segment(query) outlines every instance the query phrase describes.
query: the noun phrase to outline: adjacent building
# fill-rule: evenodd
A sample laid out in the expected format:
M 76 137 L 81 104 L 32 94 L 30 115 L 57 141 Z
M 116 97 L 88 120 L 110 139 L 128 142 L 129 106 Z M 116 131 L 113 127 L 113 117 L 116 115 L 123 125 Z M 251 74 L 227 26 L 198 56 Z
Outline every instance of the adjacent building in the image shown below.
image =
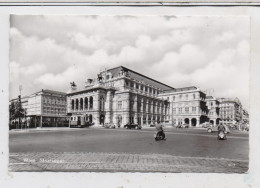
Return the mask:
M 56 91 L 48 90 L 42 90 L 40 91 L 32 94 L 28 96 L 25 96 L 21 98 L 21 103 L 26 112 L 24 117 L 22 119 L 22 123 L 26 122 L 26 127 L 51 127 L 64 126 L 68 126 L 68 120 L 66 110 L 67 105 L 66 102 L 66 93 Z M 10 103 L 19 101 L 18 100 L 18 98 L 10 101 Z M 18 121 L 13 121 L 16 122 Z
M 203 92 L 198 88 L 194 86 L 190 87 L 187 87 L 174 89 L 163 91 L 163 92 L 159 94 L 159 98 L 161 98 L 168 101 L 170 110 L 170 122 L 172 125 L 189 124 L 189 126 L 194 126 L 199 127 L 201 123 L 208 121 L 208 109 L 206 103 L 206 94 Z
M 220 118 L 220 106 L 219 108 L 220 103 L 215 97 L 211 96 L 207 96 L 206 99 L 206 104 L 208 108 L 209 112 L 208 110 L 208 114 L 209 122 L 211 123 L 215 126 L 219 124 L 221 119 Z
M 236 124 L 242 120 L 242 106 L 238 98 L 219 98 L 220 106 L 220 117 L 222 121 L 222 123 L 227 124 Z

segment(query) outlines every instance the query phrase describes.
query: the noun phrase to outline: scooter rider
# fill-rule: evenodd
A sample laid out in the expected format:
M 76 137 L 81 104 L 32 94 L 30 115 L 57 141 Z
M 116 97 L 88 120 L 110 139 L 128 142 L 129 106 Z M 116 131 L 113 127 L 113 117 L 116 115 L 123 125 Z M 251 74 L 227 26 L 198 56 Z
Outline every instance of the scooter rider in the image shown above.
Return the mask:
M 225 134 L 226 129 L 224 125 L 221 123 L 218 127 L 218 139 L 224 139 L 225 141 L 226 137 L 226 132 Z
M 156 125 L 157 133 L 153 136 L 155 136 L 155 140 L 166 140 L 165 135 L 163 128 L 164 127 L 160 124 L 158 124 Z
M 162 124 L 159 124 L 156 126 L 157 130 L 157 134 L 163 133 L 163 128 Z
M 222 131 L 225 133 L 226 128 L 225 127 L 221 122 L 218 127 L 218 133 L 220 133 Z

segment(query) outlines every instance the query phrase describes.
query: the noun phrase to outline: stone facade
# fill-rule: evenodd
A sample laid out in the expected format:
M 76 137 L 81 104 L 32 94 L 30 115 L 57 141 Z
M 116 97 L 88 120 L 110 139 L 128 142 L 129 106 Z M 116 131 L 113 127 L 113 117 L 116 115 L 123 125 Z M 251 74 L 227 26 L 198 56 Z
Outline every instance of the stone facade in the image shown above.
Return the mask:
M 161 93 L 165 90 L 173 89 L 173 88 L 150 78 L 133 71 L 122 66 L 101 72 L 96 79 L 87 79 L 84 89 L 78 90 L 75 84 L 67 94 L 67 111 L 70 116 L 85 116 L 87 121 L 95 123 L 95 125 L 101 125 L 105 123 L 111 123 L 118 126 L 122 126 L 128 123 L 133 123 L 145 126 L 161 122 L 165 122 L 169 116 L 169 106 L 166 100 L 158 97 L 159 93 Z
M 218 100 L 215 97 L 211 96 L 207 96 L 206 99 L 206 103 L 209 110 L 208 116 L 209 120 L 209 122 L 213 124 L 215 126 L 219 124 L 220 123 L 220 119 L 219 115 L 220 111 L 219 104 L 220 104 Z
M 242 118 L 242 106 L 238 98 L 232 99 L 234 98 L 220 98 L 218 99 L 220 102 L 220 117 L 221 119 L 224 124 L 235 124 L 239 122 L 241 122 Z
M 66 112 L 67 107 L 66 98 L 66 93 L 56 91 L 48 90 L 43 90 L 34 93 L 30 95 L 22 97 L 21 100 L 22 107 L 25 109 L 26 113 L 25 117 L 22 120 L 22 122 L 26 122 L 26 127 L 49 127 L 66 126 L 67 113 Z M 9 102 L 19 101 L 17 100 L 19 99 L 14 99 Z
M 169 119 L 169 123 L 173 125 L 187 124 L 190 126 L 194 126 L 199 127 L 201 123 L 208 121 L 207 115 L 208 113 L 208 109 L 206 105 L 205 98 L 206 100 L 206 94 L 202 92 L 199 88 L 192 86 L 194 87 L 188 87 L 169 90 L 165 91 L 160 94 L 159 93 L 159 98 L 169 101 L 170 111 Z

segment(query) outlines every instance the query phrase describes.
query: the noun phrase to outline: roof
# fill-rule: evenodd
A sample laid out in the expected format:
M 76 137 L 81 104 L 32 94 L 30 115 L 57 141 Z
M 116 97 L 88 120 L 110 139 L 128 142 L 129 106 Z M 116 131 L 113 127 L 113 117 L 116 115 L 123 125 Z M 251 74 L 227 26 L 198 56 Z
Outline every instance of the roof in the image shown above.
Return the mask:
M 194 86 L 191 86 L 189 87 L 177 88 L 165 91 L 163 92 L 167 93 L 174 92 L 186 91 L 197 90 L 198 88 Z
M 146 83 L 146 84 L 151 85 L 153 86 L 161 89 L 164 90 L 174 89 L 174 88 L 170 86 L 160 82 L 142 74 L 136 72 L 123 66 L 119 66 L 111 69 L 106 70 L 106 72 L 111 72 L 111 73 L 113 77 L 117 77 L 121 70 L 122 70 L 126 71 L 130 73 L 129 77 L 135 80 Z M 103 72 L 105 72 L 104 70 Z
M 66 93 L 64 92 L 56 91 L 47 89 L 43 89 L 40 91 L 32 94 L 40 93 L 41 92 L 51 94 L 57 94 L 62 95 L 66 95 Z

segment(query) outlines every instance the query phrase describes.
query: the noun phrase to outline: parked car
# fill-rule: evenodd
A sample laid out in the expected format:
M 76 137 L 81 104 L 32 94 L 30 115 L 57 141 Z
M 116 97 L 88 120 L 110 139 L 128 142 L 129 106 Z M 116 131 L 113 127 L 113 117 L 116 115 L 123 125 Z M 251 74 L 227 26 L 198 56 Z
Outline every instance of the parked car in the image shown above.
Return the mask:
M 183 124 L 180 126 L 183 128 L 189 128 L 189 124 L 185 124 L 187 123 Z
M 115 125 L 114 124 L 106 123 L 104 125 L 105 128 L 115 128 Z
M 156 125 L 154 124 L 150 124 L 150 127 L 156 127 Z
M 180 125 L 176 125 L 176 128 L 189 128 L 189 124 L 178 124 Z
M 142 127 L 142 126 L 137 124 L 133 124 L 127 123 L 129 124 L 124 125 L 124 128 L 129 129 L 141 129 Z
M 203 128 L 213 127 L 213 124 L 208 122 L 205 122 L 199 125 Z
M 213 127 L 209 127 L 207 128 L 207 132 L 212 133 L 213 132 L 217 132 L 218 130 L 218 126 L 211 126 Z M 225 129 L 225 133 L 228 134 L 230 133 L 230 128 L 229 130 L 228 126 L 224 125 Z
M 176 125 L 176 128 L 182 128 L 182 126 L 183 125 L 180 124 Z

